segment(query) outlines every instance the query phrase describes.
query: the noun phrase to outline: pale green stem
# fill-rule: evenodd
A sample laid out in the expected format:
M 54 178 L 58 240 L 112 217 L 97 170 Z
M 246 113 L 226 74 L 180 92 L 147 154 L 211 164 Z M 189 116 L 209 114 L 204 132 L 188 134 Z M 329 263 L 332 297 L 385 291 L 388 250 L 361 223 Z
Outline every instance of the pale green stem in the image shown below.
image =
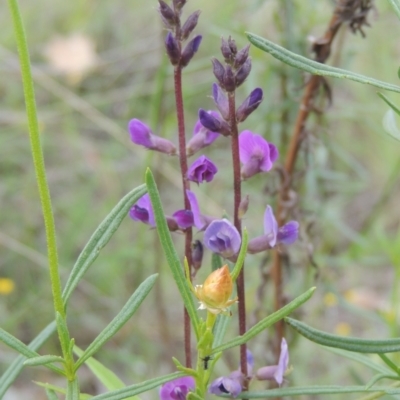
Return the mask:
M 36 177 L 42 208 L 45 225 L 50 275 L 55 310 L 65 317 L 65 312 L 61 294 L 61 285 L 59 273 L 55 228 L 50 195 L 47 181 L 39 130 L 33 83 L 27 42 L 23 24 L 17 0 L 8 0 L 9 7 L 11 11 L 20 62 L 21 72 L 29 130 L 30 143 Z

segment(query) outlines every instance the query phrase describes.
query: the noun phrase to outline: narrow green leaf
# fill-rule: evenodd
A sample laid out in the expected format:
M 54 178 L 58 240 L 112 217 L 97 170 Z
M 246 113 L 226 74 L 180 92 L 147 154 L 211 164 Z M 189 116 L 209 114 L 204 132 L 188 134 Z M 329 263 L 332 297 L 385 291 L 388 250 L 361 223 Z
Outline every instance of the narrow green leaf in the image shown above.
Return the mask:
M 346 70 L 333 67 L 314 61 L 290 51 L 266 39 L 249 32 L 245 32 L 250 42 L 262 50 L 270 54 L 277 59 L 291 66 L 315 75 L 346 79 L 352 80 L 360 83 L 367 84 L 383 89 L 400 93 L 400 86 L 395 85 L 381 81 Z
M 94 354 L 112 337 L 116 334 L 135 312 L 153 287 L 157 278 L 158 274 L 153 274 L 144 281 L 136 290 L 118 314 L 109 324 L 94 340 L 83 353 L 76 363 L 76 370 L 90 357 Z
M 398 375 L 400 375 L 400 369 L 389 357 L 384 354 L 379 354 L 380 358 L 384 361 L 387 366 Z
M 126 387 L 126 386 L 113 371 L 110 370 L 97 360 L 91 357 L 85 361 L 85 363 L 93 373 L 106 388 L 110 391 L 120 389 Z M 75 345 L 74 352 L 79 356 L 83 356 L 81 355 L 85 352 L 76 346 Z M 138 396 L 134 396 L 127 399 L 128 400 L 139 400 Z
M 92 400 L 120 400 L 128 398 L 126 397 L 137 395 L 157 387 L 167 382 L 180 377 L 185 376 L 182 372 L 176 372 L 171 374 L 156 378 L 151 379 L 140 383 L 128 386 L 124 388 L 99 395 L 93 397 Z
M 70 296 L 80 280 L 98 256 L 101 250 L 108 242 L 119 226 L 133 204 L 146 193 L 146 188 L 144 184 L 134 189 L 122 198 L 98 227 L 80 254 L 72 270 L 62 294 L 64 304 L 66 304 Z
M 384 365 L 379 364 L 375 362 L 368 356 L 363 355 L 359 353 L 350 352 L 342 349 L 327 347 L 323 346 L 322 348 L 330 352 L 341 356 L 357 362 L 366 366 L 382 374 L 390 374 L 391 370 Z
M 176 283 L 184 304 L 187 310 L 197 338 L 199 335 L 198 333 L 199 319 L 192 295 L 188 286 L 186 280 L 180 260 L 173 243 L 165 218 L 161 202 L 155 181 L 151 171 L 147 168 L 146 175 L 146 184 L 153 208 L 155 217 L 158 235 L 174 279 Z
M 313 287 L 277 311 L 265 318 L 260 321 L 246 332 L 244 335 L 237 337 L 221 345 L 216 347 L 212 349 L 212 354 L 243 344 L 247 342 L 252 338 L 267 328 L 285 317 L 308 300 L 310 299 L 314 292 L 316 288 Z
M 72 381 L 68 381 L 67 385 L 67 389 L 66 396 L 65 400 L 80 400 L 80 395 L 79 397 L 80 392 L 79 387 L 79 383 L 77 377 L 74 377 L 76 378 Z
M 59 400 L 59 399 L 54 390 L 50 389 L 47 389 L 46 387 L 46 393 L 48 400 Z
M 40 355 L 35 351 L 31 349 L 26 345 L 18 339 L 12 335 L 0 328 L 0 341 L 1 341 L 8 346 L 14 350 L 28 358 L 32 357 L 36 357 Z
M 66 389 L 58 386 L 47 383 L 37 381 L 33 381 L 35 384 L 41 387 L 45 388 L 46 392 L 48 390 L 55 392 L 60 393 L 64 395 L 66 394 Z M 79 398 L 79 400 L 87 400 L 92 398 L 94 396 L 84 393 L 80 393 Z
M 219 314 L 213 329 L 214 339 L 213 343 L 213 347 L 217 347 L 221 345 L 222 343 L 231 318 L 230 316 Z
M 241 269 L 242 269 L 247 252 L 248 238 L 247 228 L 244 228 L 242 234 L 242 242 L 240 251 L 234 268 L 231 274 L 232 276 L 232 280 L 235 282 L 240 273 Z
M 400 1 L 398 0 L 389 0 L 389 2 L 392 6 L 398 18 L 400 19 Z
M 400 141 L 400 130 L 397 125 L 395 114 L 393 110 L 394 109 L 389 109 L 385 114 L 382 121 L 383 127 L 386 133 L 388 133 L 390 136 L 398 141 Z
M 62 363 L 66 362 L 65 361 L 62 357 L 53 355 L 43 355 L 45 356 L 40 356 L 27 359 L 24 363 L 25 366 L 37 366 L 44 365 L 57 362 Z
M 386 394 L 395 395 L 400 394 L 400 390 L 393 387 L 377 387 L 366 389 L 365 386 L 325 386 L 315 386 L 293 387 L 274 389 L 264 391 L 252 392 L 243 392 L 236 397 L 241 398 L 252 399 L 259 398 L 263 399 L 267 398 L 291 396 L 302 396 L 323 395 L 327 394 L 334 395 L 341 395 L 349 393 L 370 393 L 381 392 Z M 229 398 L 229 396 L 223 395 L 220 397 Z
M 11 385 L 19 374 L 22 369 L 24 365 L 25 357 L 21 355 L 14 360 L 8 368 L 3 374 L 0 378 L 0 400 L 4 396 L 6 392 Z M 56 330 L 56 325 L 55 321 L 53 321 L 39 333 L 39 335 L 27 346 L 29 350 L 36 352 L 44 343 Z
M 368 389 L 375 385 L 378 381 L 383 379 L 398 380 L 400 379 L 398 375 L 388 374 L 380 374 L 376 375 L 367 383 L 365 387 Z
M 67 357 L 69 349 L 70 339 L 70 337 L 66 321 L 61 314 L 57 312 L 56 317 L 57 329 L 62 350 L 64 356 Z
M 400 115 L 400 109 L 387 97 L 382 93 L 378 92 L 378 96 L 382 98 L 389 106 L 391 108 L 399 115 Z
M 344 337 L 330 334 L 313 328 L 300 321 L 287 317 L 285 319 L 286 323 L 292 327 L 303 336 L 314 342 L 325 346 L 339 348 L 350 351 L 362 353 L 383 353 L 396 352 L 400 351 L 400 338 L 383 340 L 370 340 L 353 337 Z

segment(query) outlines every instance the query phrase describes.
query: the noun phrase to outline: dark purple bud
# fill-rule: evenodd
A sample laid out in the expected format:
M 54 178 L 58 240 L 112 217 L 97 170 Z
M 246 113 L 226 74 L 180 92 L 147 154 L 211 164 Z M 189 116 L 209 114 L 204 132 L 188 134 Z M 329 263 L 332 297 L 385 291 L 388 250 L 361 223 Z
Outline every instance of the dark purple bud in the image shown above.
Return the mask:
M 200 14 L 200 10 L 198 10 L 191 14 L 186 21 L 181 29 L 181 38 L 182 40 L 186 40 L 195 28 L 197 26 L 198 20 Z
M 223 85 L 224 81 L 225 69 L 221 62 L 217 59 L 216 58 L 212 58 L 213 70 L 214 75 L 219 82 Z
M 194 269 L 197 270 L 201 268 L 204 251 L 203 243 L 199 240 L 195 240 L 192 244 L 192 260 Z
M 251 45 L 247 45 L 236 54 L 234 61 L 234 68 L 237 69 L 241 67 L 247 59 L 248 57 L 250 46 Z
M 251 70 L 252 64 L 251 65 L 251 60 L 249 57 L 242 66 L 237 72 L 235 77 L 236 87 L 239 87 L 245 80 L 248 76 Z
M 231 66 L 228 65 L 225 69 L 225 72 L 223 81 L 223 85 L 224 89 L 228 92 L 232 92 L 235 90 L 236 86 L 235 80 L 235 76 L 231 67 Z
M 206 156 L 202 155 L 190 166 L 188 170 L 187 177 L 189 180 L 197 183 L 201 183 L 205 181 L 208 182 L 212 181 L 214 176 L 218 170 L 214 163 L 209 159 Z
M 237 51 L 237 48 L 235 40 L 233 39 L 229 36 L 228 41 L 229 47 L 230 45 L 231 53 L 234 55 L 236 55 Z
M 249 195 L 246 195 L 241 201 L 239 205 L 238 214 L 239 219 L 242 219 L 243 217 L 246 213 L 248 209 L 249 205 Z
M 177 40 L 175 38 L 171 32 L 168 32 L 168 33 L 165 40 L 165 45 L 167 53 L 172 65 L 176 66 L 179 62 L 181 54 L 180 53 L 180 47 Z
M 218 84 L 214 83 L 212 88 L 213 98 L 215 103 L 223 118 L 227 121 L 229 120 L 229 105 L 227 97 L 223 91 Z
M 220 133 L 225 136 L 231 135 L 230 134 L 230 128 L 228 123 L 224 121 L 222 121 L 213 116 L 213 115 L 202 109 L 200 109 L 199 112 L 199 118 L 202 125 L 206 128 L 211 131 Z
M 193 226 L 194 224 L 193 212 L 189 210 L 178 210 L 173 214 L 173 218 L 174 218 L 177 224 L 180 229 L 186 229 Z
M 224 58 L 227 63 L 231 63 L 233 59 L 234 55 L 233 56 L 231 48 L 227 39 L 221 38 L 221 52 L 224 57 Z
M 159 11 L 162 17 L 163 17 L 163 21 L 166 22 L 167 28 L 172 27 L 176 25 L 177 19 L 175 12 L 172 9 L 169 5 L 162 0 L 159 0 Z
M 248 116 L 260 105 L 263 99 L 263 92 L 261 88 L 255 88 L 239 107 L 236 112 L 236 116 L 237 122 L 241 122 L 245 121 Z
M 181 60 L 181 66 L 183 67 L 187 66 L 194 55 L 197 51 L 200 45 L 202 39 L 202 35 L 198 35 L 195 37 L 190 41 L 188 43 L 184 49 L 182 53 Z

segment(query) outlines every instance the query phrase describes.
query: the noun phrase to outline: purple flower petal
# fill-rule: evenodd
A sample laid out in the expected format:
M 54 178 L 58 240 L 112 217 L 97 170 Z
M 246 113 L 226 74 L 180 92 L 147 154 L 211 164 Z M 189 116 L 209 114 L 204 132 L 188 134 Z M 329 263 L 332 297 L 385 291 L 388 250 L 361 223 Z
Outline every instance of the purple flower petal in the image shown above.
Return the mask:
M 288 346 L 286 341 L 285 338 L 282 338 L 281 345 L 281 351 L 278 363 L 278 367 L 274 375 L 276 382 L 280 385 L 282 384 L 284 375 L 285 373 L 288 368 L 289 363 L 289 359 Z
M 268 237 L 268 243 L 270 247 L 274 247 L 276 243 L 277 239 L 278 231 L 278 225 L 273 213 L 272 209 L 268 204 L 267 206 L 264 215 L 264 234 L 269 236 Z
M 199 119 L 196 123 L 194 128 L 193 135 L 195 135 L 201 132 L 204 132 L 205 134 L 204 144 L 207 146 L 209 145 L 219 137 L 219 133 L 211 131 L 206 128 L 202 124 Z M 208 114 L 217 119 L 219 118 L 219 116 L 218 112 L 211 110 L 207 111 Z
M 128 128 L 130 135 L 132 141 L 136 144 L 141 145 L 148 148 L 152 148 L 153 144 L 151 137 L 152 135 L 151 129 L 144 123 L 137 119 L 133 119 L 129 121 Z
M 299 223 L 296 221 L 290 221 L 278 229 L 277 240 L 280 243 L 287 245 L 289 245 L 293 243 L 297 240 L 299 231 Z
M 229 105 L 227 97 L 223 91 L 218 84 L 214 83 L 212 87 L 212 90 L 214 102 L 224 119 L 227 120 L 229 119 Z
M 242 392 L 242 384 L 240 380 L 234 378 L 228 377 L 220 377 L 213 381 L 208 389 L 209 393 L 218 395 L 225 394 L 229 394 L 235 398 Z
M 197 159 L 190 167 L 188 171 L 187 176 L 189 180 L 198 183 L 202 183 L 203 181 L 210 182 L 218 170 L 214 163 L 209 159 L 203 155 Z
M 174 218 L 180 229 L 186 229 L 193 226 L 194 223 L 193 212 L 189 210 L 177 210 L 173 215 Z
M 212 221 L 207 228 L 204 234 L 204 243 L 212 252 L 217 253 L 221 255 L 226 258 L 229 258 L 237 254 L 240 248 L 241 242 L 241 238 L 239 233 L 233 224 L 226 219 Z
M 269 143 L 262 137 L 260 135 L 254 134 L 250 131 L 246 130 L 239 135 L 240 159 L 241 163 L 244 164 L 242 168 L 242 174 L 243 178 L 248 178 L 257 173 L 262 171 L 265 172 L 269 171 L 272 167 L 273 163 L 278 157 L 278 152 L 275 146 Z M 270 152 L 272 152 L 272 157 L 270 153 Z
M 142 222 L 150 225 L 154 227 L 155 223 L 154 215 L 149 195 L 145 193 L 145 195 L 141 197 L 133 207 L 129 210 L 129 215 L 133 220 Z
M 195 227 L 199 230 L 200 230 L 204 227 L 205 223 L 204 219 L 200 213 L 200 211 L 197 199 L 195 195 L 192 191 L 186 189 L 186 193 L 189 201 L 190 202 L 191 210 L 193 214 L 193 218 Z
M 161 400 L 186 400 L 187 395 L 190 391 L 194 391 L 195 387 L 195 381 L 193 377 L 189 376 L 185 376 L 168 382 L 161 386 L 159 394 Z

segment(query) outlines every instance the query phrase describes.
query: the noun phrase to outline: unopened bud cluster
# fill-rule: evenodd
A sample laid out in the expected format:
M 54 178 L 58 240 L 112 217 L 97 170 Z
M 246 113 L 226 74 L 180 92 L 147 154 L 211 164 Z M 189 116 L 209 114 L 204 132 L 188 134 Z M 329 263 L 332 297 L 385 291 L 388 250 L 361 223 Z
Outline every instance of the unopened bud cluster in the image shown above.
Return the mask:
M 172 65 L 183 67 L 187 66 L 199 47 L 202 39 L 201 35 L 197 35 L 188 42 L 184 48 L 181 44 L 187 40 L 197 25 L 200 11 L 196 11 L 189 16 L 181 27 L 181 17 L 182 9 L 186 2 L 186 0 L 173 0 L 171 8 L 165 1 L 159 0 L 159 11 L 163 22 L 165 26 L 169 31 L 165 39 L 165 48 Z

